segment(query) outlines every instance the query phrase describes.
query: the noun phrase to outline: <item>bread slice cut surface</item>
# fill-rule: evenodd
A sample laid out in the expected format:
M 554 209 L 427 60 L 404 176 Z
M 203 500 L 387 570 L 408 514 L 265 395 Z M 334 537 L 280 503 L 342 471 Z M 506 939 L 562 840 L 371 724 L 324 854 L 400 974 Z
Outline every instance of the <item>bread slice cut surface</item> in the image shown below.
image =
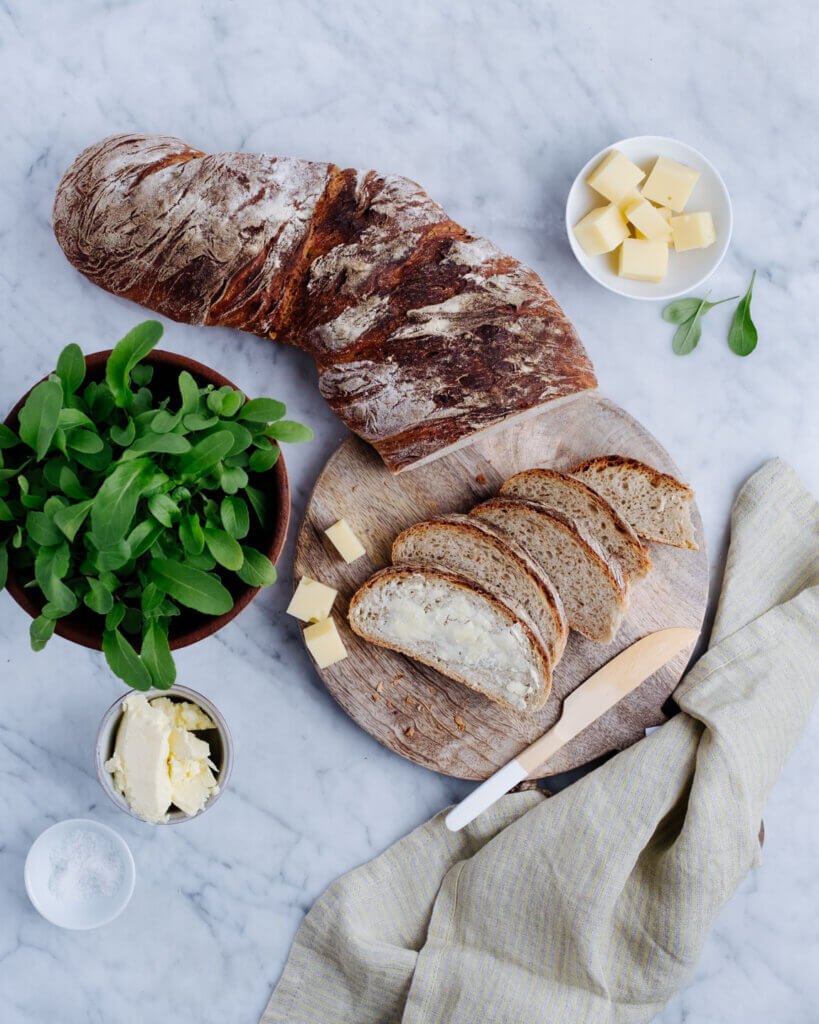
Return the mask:
M 656 543 L 697 550 L 691 515 L 694 491 L 672 476 L 661 472 L 635 459 L 617 455 L 607 455 L 590 459 L 574 467 L 571 474 L 586 483 L 612 504 L 640 537 Z
M 555 588 L 541 567 L 507 535 L 503 534 L 486 521 L 461 515 L 440 516 L 415 525 L 402 532 L 395 540 L 392 550 L 392 563 L 416 566 L 439 565 L 476 580 L 511 606 L 521 608 L 533 622 L 549 654 L 553 669 L 565 648 L 568 630 L 562 603 Z
M 586 528 L 598 541 L 610 558 L 616 561 L 629 582 L 641 580 L 651 568 L 651 562 L 646 549 L 632 528 L 606 499 L 580 480 L 551 469 L 535 468 L 517 474 L 506 481 L 499 491 L 501 496 L 516 497 L 537 502 L 564 515 L 574 523 Z
M 556 586 L 564 605 L 569 626 L 595 642 L 609 643 L 613 640 L 628 605 L 623 579 L 618 566 L 610 563 L 591 537 L 585 535 L 568 519 L 535 503 L 516 498 L 497 497 L 476 506 L 469 515 L 486 520 L 509 535 L 539 563 Z
M 532 625 L 501 600 L 472 580 L 440 567 L 391 566 L 378 572 L 357 591 L 350 602 L 349 621 L 353 630 L 363 638 L 416 659 L 496 701 L 519 711 L 535 710 L 545 702 L 551 686 L 550 660 Z

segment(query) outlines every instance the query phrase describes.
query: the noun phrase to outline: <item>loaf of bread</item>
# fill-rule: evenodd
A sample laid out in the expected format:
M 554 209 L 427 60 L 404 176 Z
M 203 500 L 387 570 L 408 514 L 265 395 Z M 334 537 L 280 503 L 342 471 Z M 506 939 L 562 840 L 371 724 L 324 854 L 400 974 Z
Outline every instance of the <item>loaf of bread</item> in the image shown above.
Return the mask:
M 173 137 L 132 134 L 110 137 L 84 151 L 66 172 L 57 190 L 53 218 L 55 236 L 71 263 L 96 285 L 188 324 L 226 326 L 300 346 L 318 363 L 320 392 L 350 429 L 375 446 L 390 469 L 396 472 L 436 457 L 467 441 L 475 432 L 502 425 L 548 403 L 597 386 L 593 368 L 574 329 L 534 271 L 453 222 L 419 186 L 405 178 L 286 157 L 229 153 L 208 155 Z
M 633 530 L 608 501 L 580 480 L 551 469 L 535 468 L 518 473 L 505 481 L 499 492 L 501 496 L 516 497 L 537 502 L 564 515 L 575 523 L 584 526 L 598 541 L 610 558 L 618 563 L 627 583 L 644 578 L 652 566 L 646 549 Z
M 672 476 L 661 472 L 635 459 L 617 455 L 608 455 L 592 458 L 574 467 L 570 473 L 586 483 L 610 502 L 640 537 L 646 540 L 672 546 L 698 550 L 690 515 L 694 496 L 693 490 Z
M 551 688 L 551 673 L 548 655 L 523 611 L 508 604 L 473 580 L 440 567 L 391 566 L 376 573 L 352 596 L 348 617 L 352 629 L 366 640 L 412 657 L 500 703 L 520 711 L 531 711 L 543 705 Z
M 519 498 L 497 497 L 477 505 L 469 514 L 487 521 L 509 535 L 539 563 L 557 588 L 564 606 L 569 626 L 590 639 L 602 643 L 611 643 L 623 619 L 628 604 L 625 582 L 618 564 L 611 562 L 591 534 L 555 511 Z
M 568 633 L 567 623 L 561 600 L 545 572 L 507 535 L 502 534 L 487 522 L 461 515 L 451 515 L 418 523 L 399 534 L 392 547 L 392 560 L 394 564 L 421 566 L 439 565 L 478 581 L 508 603 L 522 607 L 534 625 L 549 655 L 553 670 L 564 651 Z

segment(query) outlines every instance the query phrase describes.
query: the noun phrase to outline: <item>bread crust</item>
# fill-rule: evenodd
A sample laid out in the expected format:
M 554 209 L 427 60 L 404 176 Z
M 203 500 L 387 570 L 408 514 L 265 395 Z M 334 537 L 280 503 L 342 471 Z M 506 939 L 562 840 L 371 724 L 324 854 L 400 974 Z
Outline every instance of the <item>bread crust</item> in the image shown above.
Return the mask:
M 499 492 L 499 496 L 514 496 L 509 487 L 513 481 L 543 478 L 554 479 L 581 492 L 586 499 L 590 501 L 609 519 L 616 530 L 624 537 L 640 567 L 636 573 L 626 574 L 640 580 L 648 573 L 652 566 L 647 547 L 642 542 L 634 530 L 608 501 L 582 480 L 549 468 L 533 468 L 516 474 L 503 483 Z
M 69 261 L 98 286 L 189 324 L 227 326 L 299 346 L 315 357 L 321 394 L 350 428 L 374 446 L 394 472 L 440 455 L 477 432 L 597 385 L 593 368 L 570 322 L 533 270 L 456 224 L 417 184 L 399 176 L 265 154 L 207 154 L 173 137 L 132 134 L 110 137 L 83 151 L 67 171 L 56 191 L 53 218 L 54 232 Z
M 684 494 L 686 498 L 694 499 L 695 493 L 690 487 L 671 475 L 662 472 L 634 458 L 618 455 L 605 455 L 590 458 L 574 466 L 570 471 L 570 476 L 596 467 L 611 468 L 626 467 L 644 472 L 659 483 L 670 486 Z
M 552 669 L 556 666 L 565 648 L 568 636 L 568 627 L 562 602 L 554 585 L 546 573 L 511 537 L 504 535 L 487 522 L 472 520 L 466 515 L 453 514 L 435 517 L 413 525 L 400 533 L 393 542 L 391 557 L 394 564 L 412 564 L 401 558 L 400 543 L 414 534 L 421 534 L 436 526 L 454 527 L 463 532 L 479 538 L 491 545 L 529 577 L 550 609 L 558 636 L 553 649 L 547 651 Z M 471 579 L 471 574 L 462 573 Z M 544 636 L 544 643 L 549 643 Z
M 364 639 L 381 647 L 395 651 L 431 667 L 501 705 L 519 713 L 521 709 L 515 707 L 500 697 L 486 692 L 473 684 L 466 678 L 454 672 L 446 672 L 433 662 L 417 655 L 409 653 L 401 647 L 372 636 L 358 626 L 354 619 L 355 611 L 367 592 L 381 580 L 416 575 L 428 576 L 446 580 L 456 586 L 481 596 L 504 616 L 510 624 L 515 623 L 520 625 L 538 655 L 542 665 L 543 691 L 536 700 L 527 704 L 522 713 L 536 710 L 544 705 L 551 691 L 552 673 L 549 655 L 540 639 L 537 631 L 523 610 L 513 608 L 510 603 L 494 595 L 478 582 L 453 571 L 439 566 L 421 567 L 394 565 L 381 569 L 368 579 L 351 598 L 348 610 L 348 621 L 352 630 Z

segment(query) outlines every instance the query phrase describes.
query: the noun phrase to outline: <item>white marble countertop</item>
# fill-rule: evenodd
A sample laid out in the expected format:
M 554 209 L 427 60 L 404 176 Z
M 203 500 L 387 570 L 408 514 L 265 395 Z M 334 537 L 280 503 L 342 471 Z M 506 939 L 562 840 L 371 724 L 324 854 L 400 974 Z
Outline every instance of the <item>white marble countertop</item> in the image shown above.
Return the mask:
M 402 173 L 421 182 L 452 216 L 535 267 L 577 326 L 595 363 L 602 388 L 662 440 L 696 489 L 718 578 L 732 498 L 747 475 L 773 454 L 789 459 L 815 493 L 819 486 L 815 297 L 819 288 L 815 61 L 816 9 L 808 0 L 736 0 L 726 18 L 701 0 L 678 12 L 643 2 L 474 4 L 188 0 L 65 0 L 0 2 L 0 84 L 5 127 L 0 182 L 0 410 L 3 414 L 73 339 L 88 351 L 107 347 L 143 316 L 138 308 L 94 288 L 69 267 L 50 232 L 50 212 L 55 183 L 80 149 L 108 134 L 132 129 L 174 133 L 205 149 L 264 150 Z M 40 656 L 29 652 L 27 618 L 6 594 L 0 597 L 0 1019 L 5 1022 L 255 1021 L 264 1006 L 303 914 L 324 887 L 465 792 L 465 785 L 425 771 L 382 749 L 348 720 L 324 691 L 303 649 L 296 623 L 283 615 L 292 564 L 292 534 L 280 566 L 283 579 L 218 636 L 178 654 L 179 680 L 207 693 L 222 709 L 235 735 L 237 761 L 229 790 L 211 814 L 174 829 L 143 826 L 109 806 L 93 773 L 92 747 L 99 718 L 121 689 L 100 656 L 57 639 Z M 571 178 L 590 155 L 617 138 L 642 133 L 672 134 L 704 151 L 723 172 L 736 210 L 734 243 L 711 284 L 717 297 L 744 291 L 753 268 L 759 268 L 753 306 L 761 341 L 751 358 L 740 360 L 725 345 L 729 306 L 710 313 L 699 349 L 685 360 L 674 356 L 658 304 L 621 300 L 592 283 L 574 262 L 562 230 L 563 202 Z M 819 1013 L 819 873 L 819 719 L 815 719 L 769 801 L 764 862 L 725 909 L 692 981 L 659 1018 L 665 1024 L 805 1024 Z M 67 934 L 49 925 L 30 907 L 21 882 L 24 857 L 35 835 L 55 820 L 88 815 L 117 827 L 132 847 L 139 873 L 133 902 L 118 921 L 96 932 Z M 314 443 L 287 451 L 296 523 L 312 482 L 345 430 L 318 397 L 310 358 L 238 333 L 168 325 L 163 345 L 220 368 L 250 393 L 287 397 L 290 414 L 316 427 Z

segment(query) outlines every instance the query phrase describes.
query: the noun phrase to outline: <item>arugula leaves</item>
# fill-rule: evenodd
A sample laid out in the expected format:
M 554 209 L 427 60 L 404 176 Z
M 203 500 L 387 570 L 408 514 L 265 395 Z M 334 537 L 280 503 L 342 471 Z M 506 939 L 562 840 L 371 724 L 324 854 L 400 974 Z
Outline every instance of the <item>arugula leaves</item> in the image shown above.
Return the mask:
M 667 322 L 679 325 L 672 342 L 673 352 L 678 355 L 686 355 L 693 351 L 701 338 L 702 328 L 702 317 L 711 309 L 723 303 L 737 299 L 737 295 L 712 303 L 706 298 L 688 297 L 676 300 L 665 306 L 661 314 Z M 740 300 L 735 312 L 728 338 L 728 345 L 737 355 L 746 356 L 752 352 L 756 346 L 758 335 L 750 314 L 750 304 L 756 273 L 754 270 L 748 290 Z M 273 430 L 284 425 L 275 423 L 265 432 L 271 437 L 277 437 Z M 290 439 L 285 437 L 278 437 L 280 441 Z
M 747 356 L 756 348 L 758 337 L 758 333 L 750 314 L 750 306 L 756 271 L 754 270 L 748 290 L 739 303 L 736 310 L 728 338 L 729 345 L 736 354 L 742 356 Z
M 6 584 L 10 568 L 25 586 L 38 588 L 45 600 L 41 615 L 31 625 L 31 648 L 41 651 L 54 632 L 56 620 L 81 608 L 100 616 L 104 655 L 112 671 L 134 689 L 168 688 L 177 677 L 169 642 L 169 626 L 182 607 L 206 615 L 221 615 L 233 608 L 233 596 L 223 581 L 236 577 L 248 586 L 268 586 L 276 580 L 276 570 L 267 557 L 246 542 L 253 529 L 267 522 L 264 493 L 257 477 L 273 468 L 280 455 L 279 443 L 310 440 L 311 430 L 284 418 L 285 404 L 268 398 L 250 399 L 231 387 L 202 387 L 187 370 L 178 374 L 178 397 L 160 397 L 151 390 L 153 367 L 142 362 L 159 341 L 163 327 L 154 320 L 136 326 L 115 347 L 107 362 L 104 380 L 86 382 L 85 360 L 78 345 L 68 345 L 59 356 L 55 373 L 33 389 L 20 412 L 18 433 L 0 424 L 0 589 Z

